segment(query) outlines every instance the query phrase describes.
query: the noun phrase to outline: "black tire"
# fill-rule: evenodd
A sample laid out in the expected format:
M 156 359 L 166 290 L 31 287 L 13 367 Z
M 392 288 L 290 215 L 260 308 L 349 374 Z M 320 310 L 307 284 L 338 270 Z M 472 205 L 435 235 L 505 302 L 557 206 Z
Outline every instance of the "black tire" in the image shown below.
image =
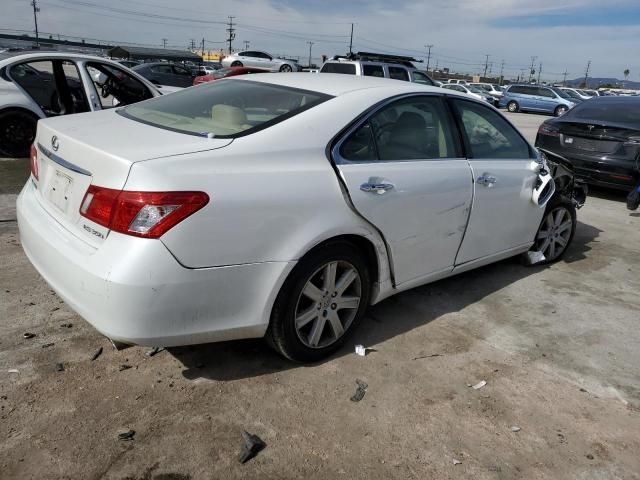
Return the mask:
M 570 217 L 571 221 L 571 229 L 569 234 L 566 238 L 566 245 L 563 246 L 561 252 L 555 252 L 554 256 L 549 258 L 545 255 L 545 260 L 537 263 L 534 265 L 542 265 L 554 263 L 562 259 L 566 253 L 570 246 L 574 237 L 577 225 L 577 214 L 575 206 L 571 203 L 558 198 L 559 199 L 552 199 L 546 207 L 544 215 L 535 237 L 534 244 L 529 251 L 540 251 L 544 244 L 544 240 L 538 238 L 540 233 L 548 228 L 546 224 L 549 215 L 554 215 L 560 209 L 564 209 Z
M 269 327 L 266 334 L 266 339 L 273 348 L 288 359 L 298 362 L 316 362 L 331 355 L 342 346 L 360 322 L 369 304 L 370 298 L 371 282 L 369 270 L 365 258 L 352 244 L 344 242 L 337 242 L 328 244 L 308 254 L 300 260 L 287 279 L 278 295 L 273 308 Z M 324 265 L 335 261 L 346 262 L 356 269 L 359 275 L 360 283 L 360 299 L 355 316 L 351 322 L 346 328 L 342 336 L 327 346 L 313 348 L 303 343 L 298 334 L 295 324 L 295 314 L 302 291 L 307 283 Z
M 284 64 L 280 67 L 279 71 L 285 73 L 292 72 L 293 70 L 293 69 L 290 65 L 286 64 Z
M 233 61 L 235 62 L 232 62 L 230 66 L 233 67 L 241 67 L 243 66 L 242 62 L 238 61 Z
M 516 113 L 520 111 L 520 109 L 519 104 L 515 101 L 509 101 L 507 105 L 507 110 L 512 113 Z
M 30 147 L 34 140 L 36 132 L 38 117 L 31 113 L 23 110 L 11 109 L 0 112 L 0 153 L 10 157 L 28 157 L 30 153 Z
M 557 117 L 558 117 L 565 114 L 568 110 L 568 108 L 567 107 L 563 105 L 560 105 L 556 107 L 554 111 L 554 116 Z

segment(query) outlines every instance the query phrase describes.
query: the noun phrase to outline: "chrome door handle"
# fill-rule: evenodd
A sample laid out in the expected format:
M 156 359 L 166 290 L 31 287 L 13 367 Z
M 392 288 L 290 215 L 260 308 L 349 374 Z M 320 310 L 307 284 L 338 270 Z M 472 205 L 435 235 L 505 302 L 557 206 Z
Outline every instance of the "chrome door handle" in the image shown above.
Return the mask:
M 363 183 L 360 187 L 361 190 L 365 192 L 376 193 L 381 195 L 394 188 L 394 185 L 390 183 L 370 183 L 366 182 L 368 183 Z
M 489 187 L 493 186 L 497 181 L 497 178 L 486 173 L 477 178 L 477 182 L 478 184 L 483 185 Z

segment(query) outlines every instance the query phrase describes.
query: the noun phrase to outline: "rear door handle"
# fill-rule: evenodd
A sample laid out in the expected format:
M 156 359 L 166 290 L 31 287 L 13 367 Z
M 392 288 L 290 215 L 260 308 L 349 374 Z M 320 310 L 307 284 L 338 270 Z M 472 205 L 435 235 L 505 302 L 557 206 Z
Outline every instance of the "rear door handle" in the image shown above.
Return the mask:
M 484 173 L 484 174 L 479 177 L 478 176 L 477 182 L 478 184 L 483 185 L 489 187 L 493 186 L 497 181 L 497 177 L 487 174 L 489 173 Z
M 360 188 L 363 192 L 376 193 L 381 195 L 394 188 L 394 185 L 390 183 L 372 183 L 366 182 L 361 185 Z

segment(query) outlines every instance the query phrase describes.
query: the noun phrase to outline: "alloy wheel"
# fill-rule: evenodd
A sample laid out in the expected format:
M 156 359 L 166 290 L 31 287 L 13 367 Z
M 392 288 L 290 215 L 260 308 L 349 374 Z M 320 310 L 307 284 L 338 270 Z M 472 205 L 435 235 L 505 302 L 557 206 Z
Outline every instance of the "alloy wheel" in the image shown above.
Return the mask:
M 343 336 L 350 326 L 357 314 L 362 295 L 362 283 L 359 272 L 351 263 L 344 261 L 332 261 L 317 269 L 307 280 L 297 300 L 295 311 L 295 329 L 299 339 L 305 346 L 316 349 L 326 347 L 334 343 Z
M 567 247 L 572 235 L 573 221 L 571 214 L 567 208 L 563 206 L 558 206 L 550 211 L 544 219 L 536 237 L 534 249 L 543 253 L 547 261 L 553 261 L 562 255 Z
M 281 72 L 290 72 L 292 71 L 292 67 L 290 65 L 286 64 L 284 64 L 280 69 Z
M 518 108 L 517 104 L 514 102 L 510 102 L 508 105 L 508 111 L 514 113 L 512 112 L 516 112 Z

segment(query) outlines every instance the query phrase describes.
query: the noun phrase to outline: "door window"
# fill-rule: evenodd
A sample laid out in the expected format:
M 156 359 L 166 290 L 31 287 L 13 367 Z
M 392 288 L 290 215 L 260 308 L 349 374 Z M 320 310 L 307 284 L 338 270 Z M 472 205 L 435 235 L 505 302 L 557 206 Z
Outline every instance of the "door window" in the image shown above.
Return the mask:
M 434 84 L 429 77 L 421 72 L 417 71 L 413 71 L 413 81 L 416 83 L 425 85 L 434 86 Z
M 153 97 L 152 92 L 140 81 L 131 75 L 122 70 L 107 64 L 96 62 L 89 62 L 87 65 L 87 72 L 91 78 L 100 97 L 101 106 L 103 109 L 108 108 L 135 103 Z M 171 69 L 169 65 L 162 65 L 161 67 L 167 67 Z
M 10 76 L 40 107 L 47 116 L 53 116 L 90 111 L 86 97 L 84 87 L 75 63 L 67 60 L 45 60 L 21 63 L 10 68 Z
M 172 74 L 173 72 L 171 66 L 171 65 L 166 64 L 168 65 L 157 65 L 153 66 L 150 68 L 151 72 L 155 73 L 164 74 Z
M 454 100 L 457 112 L 461 120 L 471 152 L 469 156 L 475 159 L 526 159 L 535 158 L 529 146 L 516 130 L 499 114 L 491 109 L 479 104 L 462 100 Z
M 536 92 L 538 96 L 540 96 L 548 98 L 556 98 L 555 94 L 550 90 L 546 88 L 542 88 L 538 87 Z
M 440 97 L 413 97 L 397 101 L 374 113 L 370 119 L 347 138 L 340 148 L 340 157 L 350 161 L 393 161 L 427 159 L 455 158 L 457 154 L 448 118 L 447 110 Z
M 263 59 L 270 60 L 272 59 L 272 57 L 262 52 L 255 52 L 255 57 Z
M 407 70 L 403 68 L 399 67 L 388 67 L 389 74 L 389 78 L 398 80 L 409 81 L 409 78 Z
M 384 78 L 384 74 L 383 67 L 379 65 L 362 65 L 362 69 L 364 77 L 365 76 L 370 76 Z
M 172 68 L 173 68 L 173 72 L 178 75 L 191 77 L 191 73 L 187 70 L 184 68 L 179 66 L 173 65 Z

